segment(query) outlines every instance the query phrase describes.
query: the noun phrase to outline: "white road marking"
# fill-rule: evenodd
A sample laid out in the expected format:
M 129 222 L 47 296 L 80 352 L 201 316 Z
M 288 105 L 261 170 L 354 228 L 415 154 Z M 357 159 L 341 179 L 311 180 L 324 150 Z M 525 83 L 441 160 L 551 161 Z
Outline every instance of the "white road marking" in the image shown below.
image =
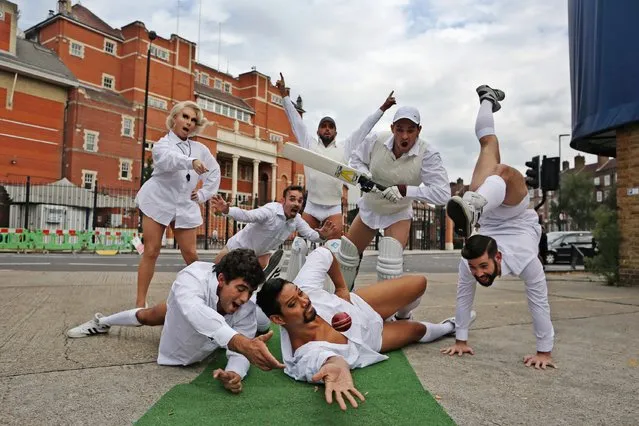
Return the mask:
M 131 266 L 133 265 L 118 263 L 71 263 L 71 262 L 67 264 L 69 265 L 78 266 Z
M 25 265 L 49 265 L 52 263 L 48 262 L 13 262 L 9 263 L 0 263 L 0 265 L 10 266 Z

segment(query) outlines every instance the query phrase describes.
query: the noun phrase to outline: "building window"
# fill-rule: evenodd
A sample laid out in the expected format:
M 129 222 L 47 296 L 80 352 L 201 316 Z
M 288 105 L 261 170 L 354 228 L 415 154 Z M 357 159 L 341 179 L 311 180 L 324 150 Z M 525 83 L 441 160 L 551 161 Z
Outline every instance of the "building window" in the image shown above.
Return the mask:
M 84 58 L 84 45 L 77 42 L 72 41 L 70 44 L 70 54 L 77 57 Z
M 297 185 L 300 186 L 304 186 L 304 175 L 302 174 L 298 174 L 297 177 Z
M 224 177 L 231 178 L 232 176 L 232 163 L 227 161 L 225 162 L 224 162 L 219 166 L 221 166 L 222 176 Z
M 253 170 L 252 165 L 245 165 L 241 164 L 239 167 L 239 180 L 246 181 L 252 181 L 253 179 Z
M 105 39 L 104 46 L 104 51 L 112 55 L 116 55 L 116 46 L 115 42 Z
M 168 62 L 169 60 L 169 51 L 165 49 L 159 47 L 155 45 L 151 45 L 150 49 L 151 55 Z
M 145 151 L 152 151 L 154 144 L 154 142 L 150 142 L 148 141 L 146 142 Z
M 218 79 L 215 79 L 214 86 L 215 89 L 222 90 L 222 81 Z
M 283 104 L 283 102 L 282 97 L 274 94 L 271 94 L 271 102 L 278 105 L 282 106 Z
M 232 85 L 230 83 L 226 83 L 225 81 L 224 86 L 224 92 L 228 93 L 232 93 Z
M 596 198 L 597 202 L 602 202 L 603 200 L 603 196 L 602 191 L 597 191 L 596 194 Z
M 209 78 L 208 74 L 202 73 L 200 75 L 200 83 L 207 86 L 209 85 Z
M 270 133 L 269 136 L 270 141 L 275 142 L 283 142 L 283 136 L 278 134 Z
M 614 181 L 616 184 L 617 180 L 617 175 L 618 174 L 614 173 Z
M 124 136 L 129 137 L 133 137 L 134 131 L 134 118 L 129 116 L 122 116 L 121 131 L 121 135 Z
M 150 96 L 148 98 L 148 106 L 159 109 L 167 110 L 167 101 Z
M 133 161 L 132 160 L 124 159 L 120 159 L 119 168 L 119 180 L 127 180 L 131 181 L 132 179 L 132 165 Z
M 91 152 L 97 152 L 98 148 L 99 132 L 95 131 L 88 130 L 84 130 L 84 139 L 83 150 Z
M 197 103 L 202 109 L 232 118 L 243 122 L 250 123 L 250 114 L 243 111 L 239 109 L 225 105 L 215 101 L 200 97 L 197 98 Z
M 610 186 L 611 182 L 611 180 L 610 175 L 605 175 L 604 178 L 604 186 Z
M 594 185 L 596 186 L 600 185 L 600 177 L 595 177 L 593 181 L 594 181 Z
M 96 171 L 88 170 L 82 170 L 82 184 L 83 188 L 92 190 L 93 188 L 94 190 L 97 180 L 97 173 Z
M 116 89 L 115 88 L 115 77 L 112 76 L 107 74 L 102 74 L 102 87 L 112 90 Z

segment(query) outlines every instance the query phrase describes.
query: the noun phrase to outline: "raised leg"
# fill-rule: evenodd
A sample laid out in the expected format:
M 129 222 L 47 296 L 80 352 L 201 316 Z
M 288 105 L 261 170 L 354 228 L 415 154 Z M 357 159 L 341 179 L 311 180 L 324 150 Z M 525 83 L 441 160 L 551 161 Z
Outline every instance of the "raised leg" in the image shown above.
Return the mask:
M 363 299 L 385 320 L 394 314 L 401 308 L 413 302 L 421 297 L 425 291 L 427 284 L 426 276 L 421 275 L 407 275 L 396 279 L 380 282 L 357 290 L 354 292 Z

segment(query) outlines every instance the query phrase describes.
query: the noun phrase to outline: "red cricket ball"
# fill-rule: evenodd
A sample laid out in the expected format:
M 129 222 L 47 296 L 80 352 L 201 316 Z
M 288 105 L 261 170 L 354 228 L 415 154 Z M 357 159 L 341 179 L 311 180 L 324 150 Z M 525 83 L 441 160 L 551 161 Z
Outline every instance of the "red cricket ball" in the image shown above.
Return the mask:
M 352 320 L 349 314 L 345 312 L 339 312 L 332 317 L 332 326 L 336 331 L 340 332 L 344 332 L 350 329 L 352 324 Z

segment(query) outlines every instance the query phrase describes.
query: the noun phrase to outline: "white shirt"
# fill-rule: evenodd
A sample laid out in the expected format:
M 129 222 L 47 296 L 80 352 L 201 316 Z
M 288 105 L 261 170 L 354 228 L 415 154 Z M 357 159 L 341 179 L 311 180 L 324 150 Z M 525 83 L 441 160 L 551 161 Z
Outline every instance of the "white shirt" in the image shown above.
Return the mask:
M 233 313 L 225 316 L 217 312 L 218 297 L 217 292 L 218 285 L 217 274 L 213 271 L 214 263 L 196 261 L 178 273 L 171 289 L 167 302 L 168 309 L 165 327 L 169 325 L 171 336 L 166 336 L 163 331 L 157 363 L 169 365 L 187 365 L 203 360 L 217 347 L 226 347 L 231 339 L 239 333 L 251 339 L 255 336 L 257 325 L 255 311 L 256 305 L 250 300 Z M 228 363 L 225 370 L 235 372 L 244 378 L 249 368 L 250 362 L 241 354 L 227 350 Z
M 190 228 L 199 226 L 202 222 L 201 212 L 197 202 L 191 200 L 191 193 L 196 187 L 199 181 L 203 181 L 203 187 L 197 191 L 198 203 L 203 203 L 217 193 L 220 184 L 221 176 L 219 165 L 206 146 L 200 143 L 189 139 L 183 141 L 172 132 L 168 134 L 155 143 L 152 150 L 153 164 L 153 170 L 151 178 L 145 182 L 136 197 L 136 202 L 145 215 L 166 226 L 175 219 L 177 228 Z M 192 162 L 196 159 L 200 160 L 209 171 L 199 176 L 194 172 Z M 191 177 L 187 181 L 187 174 Z
M 447 203 L 451 196 L 450 187 L 447 172 L 443 165 L 439 152 L 433 150 L 428 147 L 424 153 L 421 162 L 420 179 L 422 184 L 416 185 L 407 185 L 406 193 L 405 197 L 437 205 L 443 205 Z M 374 146 L 379 138 L 385 135 L 374 133 L 364 139 L 364 141 L 355 148 L 350 158 L 349 165 L 359 171 L 371 176 L 369 167 Z M 400 158 L 407 157 L 413 157 L 419 155 L 419 144 L 417 142 L 408 152 L 403 154 Z M 392 154 L 394 139 L 392 135 L 384 141 L 385 148 Z M 406 184 L 406 182 L 392 182 L 388 184 Z M 375 182 L 375 175 L 371 177 Z
M 371 340 L 370 331 L 381 334 L 381 330 L 371 330 L 371 324 L 376 320 L 367 315 L 367 309 L 361 310 L 360 305 L 367 303 L 354 293 L 350 293 L 352 304 L 323 289 L 323 284 L 333 260 L 332 252 L 324 247 L 319 247 L 311 253 L 294 281 L 299 288 L 306 293 L 319 316 L 330 324 L 333 316 L 339 312 L 346 312 L 351 316 L 352 324 L 348 331 L 342 333 L 349 341 L 345 344 L 337 344 L 324 341 L 312 341 L 301 346 L 293 353 L 289 335 L 284 328 L 280 326 L 282 355 L 285 366 L 285 373 L 297 380 L 312 382 L 312 376 L 316 374 L 329 357 L 340 356 L 349 364 L 350 368 L 361 368 L 388 359 L 388 357 L 379 353 L 371 348 L 370 341 L 377 337 L 381 341 L 381 336 L 374 336 Z M 382 321 L 380 316 L 377 320 Z
M 250 223 L 227 241 L 227 246 L 229 250 L 240 248 L 252 249 L 259 256 L 277 248 L 294 232 L 298 232 L 301 236 L 314 242 L 319 242 L 323 240 L 317 231 L 313 230 L 299 214 L 290 219 L 286 218 L 282 204 L 278 202 L 271 202 L 259 208 L 251 210 L 245 210 L 235 207 L 231 207 L 227 215 L 240 222 Z
M 353 149 L 359 145 L 369 133 L 385 112 L 378 109 L 364 121 L 360 127 L 347 138 L 343 140 L 334 140 L 327 146 L 317 138 L 316 132 L 312 132 L 308 130 L 290 98 L 288 96 L 283 99 L 284 108 L 296 138 L 301 147 L 317 152 L 342 163 L 347 164 Z M 313 203 L 323 205 L 336 205 L 341 204 L 341 199 L 343 182 L 304 165 L 308 194 L 307 198 Z

